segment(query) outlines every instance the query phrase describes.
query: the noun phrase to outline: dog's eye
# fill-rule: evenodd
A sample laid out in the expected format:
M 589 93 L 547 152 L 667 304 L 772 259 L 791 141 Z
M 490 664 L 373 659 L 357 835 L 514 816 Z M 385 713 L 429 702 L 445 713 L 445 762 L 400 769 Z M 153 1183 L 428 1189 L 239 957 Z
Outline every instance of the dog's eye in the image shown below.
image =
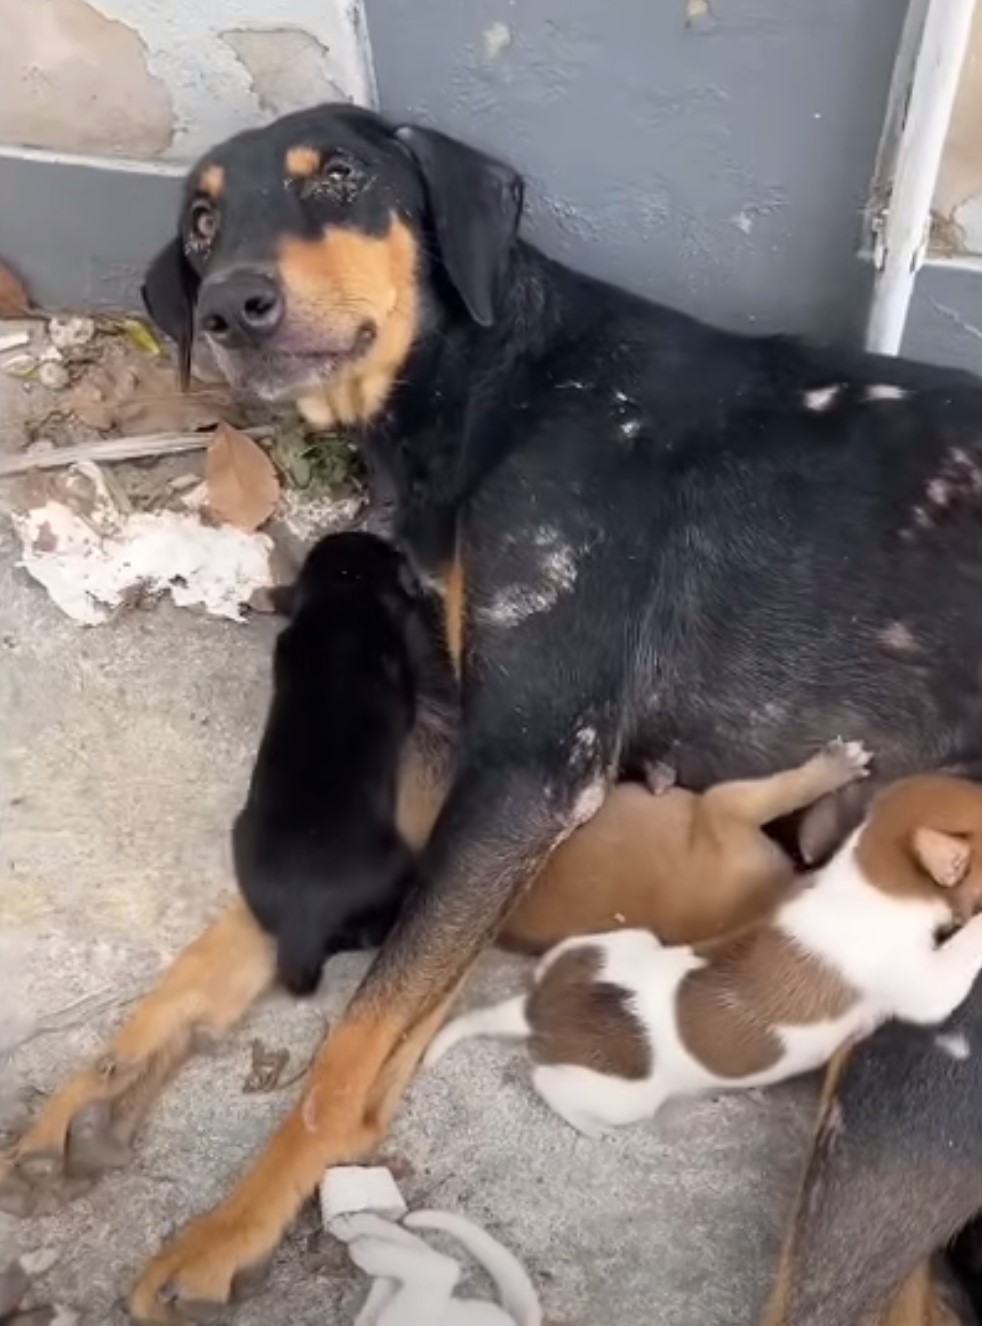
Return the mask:
M 327 199 L 336 203 L 350 203 L 359 193 L 365 184 L 365 175 L 358 162 L 343 154 L 337 154 L 326 158 L 317 174 L 304 181 L 301 190 L 301 197 L 315 199 L 320 198 Z
M 189 224 L 190 233 L 196 239 L 206 244 L 214 239 L 218 229 L 218 216 L 214 207 L 209 203 L 203 200 L 198 200 L 193 205 L 190 213 Z
M 336 157 L 328 160 L 321 172 L 324 179 L 330 183 L 339 185 L 347 183 L 354 179 L 355 169 L 351 162 L 342 158 Z

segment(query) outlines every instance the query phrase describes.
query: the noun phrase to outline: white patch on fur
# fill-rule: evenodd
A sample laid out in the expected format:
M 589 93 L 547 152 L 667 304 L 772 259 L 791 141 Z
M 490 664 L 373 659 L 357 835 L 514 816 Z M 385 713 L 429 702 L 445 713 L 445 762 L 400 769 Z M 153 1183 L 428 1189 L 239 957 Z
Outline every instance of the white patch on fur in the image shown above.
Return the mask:
M 894 384 L 873 384 L 866 389 L 865 397 L 868 402 L 902 400 L 908 396 L 908 391 L 904 388 Z
M 590 820 L 600 809 L 605 799 L 607 788 L 603 779 L 598 778 L 582 789 L 574 802 L 571 813 L 572 825 L 578 827 Z
M 573 745 L 573 757 L 577 762 L 591 760 L 596 754 L 598 749 L 599 735 L 595 726 L 585 725 L 574 734 Z
M 803 397 L 805 408 L 814 412 L 822 412 L 828 409 L 835 401 L 841 391 L 841 385 L 833 384 L 826 387 L 814 389 L 805 392 Z
M 543 525 L 532 532 L 535 565 L 529 580 L 508 586 L 494 595 L 489 604 L 478 612 L 479 618 L 488 624 L 505 627 L 515 626 L 529 617 L 549 610 L 574 587 L 578 573 L 575 552 L 554 527 Z
M 622 436 L 626 439 L 631 440 L 637 436 L 641 430 L 641 421 L 636 418 L 626 420 L 620 424 L 620 431 Z
M 935 1036 L 935 1046 L 956 1061 L 966 1061 L 970 1056 L 970 1047 L 967 1037 L 961 1033 L 946 1033 Z

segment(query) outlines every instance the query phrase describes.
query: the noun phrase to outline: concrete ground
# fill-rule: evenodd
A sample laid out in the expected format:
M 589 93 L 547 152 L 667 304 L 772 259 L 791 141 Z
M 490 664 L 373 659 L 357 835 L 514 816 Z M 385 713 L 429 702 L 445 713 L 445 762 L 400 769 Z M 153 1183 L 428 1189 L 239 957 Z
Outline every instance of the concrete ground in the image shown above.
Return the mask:
M 14 1126 L 23 1101 L 54 1087 L 69 1068 L 95 1051 L 126 1005 L 214 912 L 231 888 L 227 831 L 243 792 L 264 711 L 273 623 L 264 617 L 239 626 L 159 605 L 89 630 L 73 625 L 20 570 L 0 487 L 0 1125 Z M 386 1154 L 398 1158 L 408 1202 L 458 1209 L 490 1227 L 524 1259 L 541 1289 L 549 1322 L 564 1326 L 752 1326 L 766 1292 L 783 1218 L 809 1131 L 814 1084 L 679 1105 L 655 1122 L 601 1142 L 584 1140 L 548 1113 L 531 1094 L 521 1051 L 477 1041 L 457 1051 L 411 1089 Z M 39 1298 L 73 1307 L 87 1324 L 122 1323 L 121 1301 L 141 1263 L 173 1228 L 220 1196 L 287 1107 L 296 1089 L 260 1095 L 243 1092 L 253 1038 L 291 1053 L 286 1077 L 305 1062 L 324 1024 L 342 1005 L 364 963 L 344 957 L 331 963 L 318 1001 L 299 1005 L 274 996 L 212 1055 L 189 1065 L 152 1116 L 132 1164 L 60 1214 L 22 1223 L 0 1214 L 0 1267 L 15 1251 L 48 1250 L 57 1259 L 38 1284 Z M 231 1314 L 240 1326 L 347 1326 L 364 1288 L 318 1241 L 312 1216 L 286 1241 L 265 1294 Z M 492 956 L 483 963 L 466 999 L 506 993 L 521 979 L 521 963 Z M 8 418 L 0 392 L 0 448 Z

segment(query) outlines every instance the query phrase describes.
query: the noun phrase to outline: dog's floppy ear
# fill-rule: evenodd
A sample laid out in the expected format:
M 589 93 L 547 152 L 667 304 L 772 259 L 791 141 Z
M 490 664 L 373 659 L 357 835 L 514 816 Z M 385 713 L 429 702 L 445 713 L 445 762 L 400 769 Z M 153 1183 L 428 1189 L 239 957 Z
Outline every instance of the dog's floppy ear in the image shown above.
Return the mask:
M 186 387 L 190 376 L 191 356 L 194 326 L 194 313 L 199 283 L 199 279 L 186 259 L 179 238 L 174 238 L 157 256 L 150 265 L 141 291 L 145 307 L 152 321 L 177 344 L 180 380 L 182 388 Z
M 927 827 L 918 827 L 913 834 L 912 845 L 914 856 L 936 883 L 943 888 L 954 888 L 963 881 L 971 863 L 971 846 L 965 838 Z
M 520 175 L 509 167 L 436 131 L 405 125 L 395 130 L 396 137 L 414 157 L 424 181 L 440 255 L 448 276 L 472 319 L 483 328 L 494 323 L 494 298 L 504 265 L 517 231 L 523 204 L 523 184 Z

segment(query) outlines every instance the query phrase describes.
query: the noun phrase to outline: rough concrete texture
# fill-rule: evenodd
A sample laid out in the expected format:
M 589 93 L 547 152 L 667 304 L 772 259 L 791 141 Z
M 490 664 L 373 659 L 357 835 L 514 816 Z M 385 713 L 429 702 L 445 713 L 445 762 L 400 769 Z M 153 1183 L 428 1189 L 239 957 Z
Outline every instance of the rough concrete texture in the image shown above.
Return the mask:
M 215 142 L 287 110 L 329 99 L 372 100 L 373 84 L 360 0 L 292 0 L 288 7 L 275 0 L 210 0 L 205 4 L 175 4 L 162 0 L 0 0 L 0 144 L 141 159 L 191 160 Z
M 243 791 L 266 700 L 272 622 L 266 618 L 239 627 L 158 606 L 87 631 L 73 626 L 17 568 L 9 525 L 0 514 L 0 1120 L 10 1122 L 20 1091 L 53 1088 L 69 1067 L 95 1052 L 129 999 L 145 988 L 176 948 L 196 934 L 230 888 L 227 829 Z M 486 1224 L 525 1259 L 544 1295 L 547 1318 L 564 1326 L 730 1326 L 752 1322 L 767 1286 L 780 1226 L 809 1130 L 812 1085 L 679 1105 L 658 1121 L 599 1143 L 580 1138 L 532 1098 L 520 1050 L 478 1042 L 462 1047 L 412 1089 L 386 1151 L 412 1167 L 402 1182 L 408 1201 L 458 1209 Z M 243 1094 L 253 1036 L 291 1053 L 287 1076 L 306 1061 L 326 1019 L 338 1012 L 364 961 L 344 957 L 330 964 L 322 997 L 302 1005 L 274 996 L 212 1055 L 192 1062 L 168 1093 L 140 1140 L 135 1162 L 60 1215 L 21 1224 L 0 1214 L 0 1265 L 16 1250 L 50 1249 L 59 1255 L 37 1292 L 79 1310 L 91 1326 L 125 1321 L 119 1302 L 142 1262 L 173 1227 L 219 1197 L 286 1108 L 297 1088 L 268 1095 Z M 236 1310 L 239 1326 L 346 1326 L 364 1287 L 312 1246 L 309 1218 L 278 1257 L 266 1295 Z M 521 978 L 522 962 L 493 956 L 465 995 L 470 1000 L 508 993 Z

